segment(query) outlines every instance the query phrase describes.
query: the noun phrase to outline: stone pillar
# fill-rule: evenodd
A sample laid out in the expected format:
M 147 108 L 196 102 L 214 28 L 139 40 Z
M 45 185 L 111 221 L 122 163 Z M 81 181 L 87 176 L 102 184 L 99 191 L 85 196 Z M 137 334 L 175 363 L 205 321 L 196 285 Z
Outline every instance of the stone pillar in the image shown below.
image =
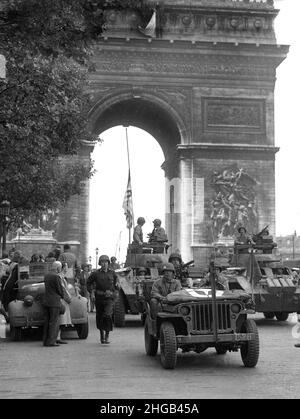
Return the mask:
M 82 191 L 81 195 L 76 195 L 72 196 L 64 207 L 60 209 L 57 232 L 57 241 L 62 243 L 78 241 L 80 243 L 79 252 L 79 259 L 82 263 L 88 261 L 88 235 L 89 227 L 88 229 L 89 215 L 89 180 L 87 180 L 82 182 Z M 89 164 L 90 158 L 90 153 L 93 151 L 94 143 L 88 142 L 83 142 L 78 159 L 82 162 Z

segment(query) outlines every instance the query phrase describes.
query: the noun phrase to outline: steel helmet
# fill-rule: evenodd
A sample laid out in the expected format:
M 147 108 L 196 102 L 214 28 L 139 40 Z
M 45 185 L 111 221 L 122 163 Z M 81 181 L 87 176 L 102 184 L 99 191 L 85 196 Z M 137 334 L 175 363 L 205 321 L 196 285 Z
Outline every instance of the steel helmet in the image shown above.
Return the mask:
M 163 273 L 165 271 L 170 271 L 175 272 L 175 271 L 174 267 L 172 263 L 165 263 L 164 265 L 163 263 L 162 269 Z
M 173 259 L 179 259 L 181 263 L 182 261 L 182 259 L 180 254 L 178 253 L 172 253 L 169 257 L 169 262 Z
M 99 261 L 98 264 L 100 265 L 101 262 L 106 261 L 109 263 L 110 261 L 109 257 L 106 255 L 102 255 L 99 257 Z
M 139 217 L 137 220 L 137 224 L 145 223 L 145 221 L 144 217 Z
M 160 226 L 161 224 L 161 220 L 159 219 L 155 219 L 153 222 L 154 225 L 156 225 Z

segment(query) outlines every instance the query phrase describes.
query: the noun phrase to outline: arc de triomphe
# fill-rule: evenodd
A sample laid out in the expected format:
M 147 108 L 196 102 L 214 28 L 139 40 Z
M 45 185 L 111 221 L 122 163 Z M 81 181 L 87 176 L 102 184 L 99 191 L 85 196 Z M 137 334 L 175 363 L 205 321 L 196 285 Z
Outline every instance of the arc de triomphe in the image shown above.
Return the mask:
M 91 74 L 89 89 L 94 104 L 90 112 L 90 129 L 98 134 L 116 125 L 132 125 L 148 131 L 161 145 L 165 158 L 164 167 L 166 183 L 166 229 L 173 247 L 181 250 L 184 260 L 199 259 L 207 244 L 231 236 L 238 225 L 246 225 L 250 232 L 269 224 L 271 233 L 275 234 L 275 154 L 278 150 L 274 145 L 274 91 L 277 67 L 286 57 L 289 47 L 277 45 L 274 29 L 274 20 L 277 14 L 272 1 L 226 0 L 166 0 L 160 2 L 159 25 L 155 38 L 147 37 L 140 33 L 141 18 L 136 11 L 107 11 L 107 29 L 95 51 L 96 71 Z M 59 215 L 58 241 L 80 241 L 81 261 L 87 258 L 89 189 L 87 182 L 84 195 L 73 197 Z M 82 159 L 88 159 L 94 145 L 86 143 L 82 147 Z

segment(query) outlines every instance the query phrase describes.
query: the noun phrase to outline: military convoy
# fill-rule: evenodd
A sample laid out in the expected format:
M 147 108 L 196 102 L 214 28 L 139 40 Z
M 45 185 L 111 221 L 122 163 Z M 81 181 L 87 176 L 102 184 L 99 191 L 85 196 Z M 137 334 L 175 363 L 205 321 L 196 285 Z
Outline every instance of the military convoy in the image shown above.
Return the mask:
M 10 336 L 12 340 L 17 341 L 22 340 L 22 334 L 25 329 L 36 328 L 42 328 L 44 323 L 44 315 L 43 300 L 45 289 L 44 280 L 44 276 L 50 268 L 51 263 L 32 263 L 27 266 L 18 267 L 18 278 L 14 285 L 15 291 L 15 299 L 8 304 L 8 316 L 10 328 Z M 70 328 L 76 330 L 78 335 L 79 339 L 87 339 L 89 328 L 87 306 L 87 299 L 79 295 L 74 286 L 68 284 L 69 292 L 71 295 L 70 311 L 72 323 L 69 327 L 65 327 L 65 329 Z

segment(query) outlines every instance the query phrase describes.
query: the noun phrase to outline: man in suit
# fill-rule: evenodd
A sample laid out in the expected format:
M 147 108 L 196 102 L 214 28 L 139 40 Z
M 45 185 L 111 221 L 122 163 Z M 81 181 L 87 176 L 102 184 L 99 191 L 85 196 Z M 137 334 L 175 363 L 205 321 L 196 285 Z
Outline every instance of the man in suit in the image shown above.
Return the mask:
M 62 269 L 62 265 L 60 261 L 56 261 L 52 263 L 51 271 L 46 274 L 44 278 L 45 286 L 45 295 L 44 299 L 45 313 L 45 320 L 43 334 L 43 345 L 49 347 L 55 347 L 60 345 L 57 342 L 58 335 L 59 329 L 59 320 L 61 305 L 61 301 L 64 297 L 64 292 L 59 274 Z

